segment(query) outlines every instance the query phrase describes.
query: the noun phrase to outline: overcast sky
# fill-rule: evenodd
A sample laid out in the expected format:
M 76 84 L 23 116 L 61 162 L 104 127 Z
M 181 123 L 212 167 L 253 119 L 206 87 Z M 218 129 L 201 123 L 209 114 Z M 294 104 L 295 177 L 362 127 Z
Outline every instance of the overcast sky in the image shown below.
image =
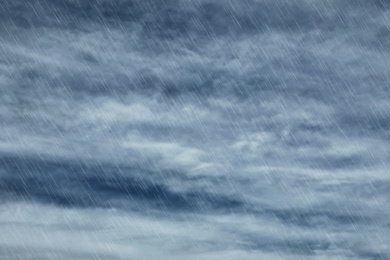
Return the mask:
M 1 0 L 0 8 L 0 259 L 325 259 L 390 259 L 390 2 L 386 0 L 124 0 Z

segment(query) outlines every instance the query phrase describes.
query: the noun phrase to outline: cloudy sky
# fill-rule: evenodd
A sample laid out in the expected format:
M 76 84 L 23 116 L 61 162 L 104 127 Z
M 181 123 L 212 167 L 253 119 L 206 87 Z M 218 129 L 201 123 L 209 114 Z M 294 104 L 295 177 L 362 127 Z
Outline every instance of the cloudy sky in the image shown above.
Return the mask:
M 347 259 L 390 259 L 390 2 L 386 0 L 39 0 L 1 0 L 0 8 L 0 259 Z

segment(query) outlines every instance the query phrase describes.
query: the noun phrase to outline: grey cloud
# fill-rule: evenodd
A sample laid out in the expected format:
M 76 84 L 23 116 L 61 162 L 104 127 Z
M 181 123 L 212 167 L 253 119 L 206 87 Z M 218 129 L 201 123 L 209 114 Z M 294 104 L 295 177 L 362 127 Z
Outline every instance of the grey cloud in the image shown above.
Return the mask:
M 380 241 L 388 241 L 388 208 L 387 175 L 389 144 L 389 106 L 388 1 L 300 1 L 236 0 L 225 2 L 208 0 L 190 1 L 110 1 L 106 0 L 76 1 L 6 1 L 0 2 L 0 54 L 0 193 L 4 202 L 12 207 L 23 201 L 27 204 L 66 212 L 74 210 L 81 214 L 95 210 L 107 220 L 110 210 L 126 215 L 134 213 L 145 219 L 207 226 L 214 235 L 187 237 L 177 250 L 190 249 L 194 252 L 227 254 L 226 259 L 235 258 L 230 249 L 239 250 L 240 254 L 255 252 L 277 252 L 297 258 L 333 257 L 388 259 L 388 247 Z M 296 234 L 282 238 L 275 234 L 257 236 L 270 225 L 280 234 Z M 11 251 L 18 247 L 4 244 L 7 255 L 17 258 Z M 156 254 L 161 245 L 150 239 Z M 26 227 L 42 229 L 23 219 Z M 23 253 L 40 256 L 28 247 Z M 75 249 L 78 258 L 89 258 Z M 248 235 L 240 229 L 254 229 Z M 100 230 L 92 226 L 90 235 Z M 240 237 L 236 242 L 229 232 Z M 12 227 L 6 219 L 4 227 Z M 62 257 L 62 251 L 54 254 Z

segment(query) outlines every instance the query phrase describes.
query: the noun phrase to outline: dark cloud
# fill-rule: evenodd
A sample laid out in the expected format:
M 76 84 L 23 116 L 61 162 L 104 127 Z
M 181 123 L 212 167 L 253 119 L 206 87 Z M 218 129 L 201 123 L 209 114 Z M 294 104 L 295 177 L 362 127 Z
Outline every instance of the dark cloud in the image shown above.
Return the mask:
M 224 212 L 232 210 L 236 211 L 244 208 L 244 202 L 221 194 L 213 194 L 195 187 L 189 191 L 179 192 L 173 191 L 164 184 L 151 181 L 156 173 L 140 169 L 120 168 L 108 165 L 103 166 L 97 165 L 91 168 L 81 163 L 67 162 L 44 161 L 37 159 L 23 159 L 15 157 L 2 157 L 2 175 L 0 189 L 4 197 L 9 199 L 34 200 L 45 203 L 51 203 L 59 206 L 88 208 L 101 207 L 105 208 L 110 207 L 127 207 L 139 210 L 147 208 L 162 210 L 170 212 L 193 212 L 203 213 Z M 169 178 L 171 173 L 167 172 L 164 178 Z
M 283 224 L 308 228 L 348 226 L 368 224 L 374 220 L 369 216 L 365 216 L 360 212 L 340 212 L 330 209 L 326 210 L 321 206 L 314 206 L 310 209 L 291 208 L 281 209 L 261 203 L 250 202 L 238 198 L 246 193 L 233 195 L 223 194 L 224 186 L 232 184 L 225 178 L 214 178 L 209 176 L 189 177 L 183 172 L 179 173 L 167 171 L 158 177 L 158 173 L 131 167 L 120 167 L 112 165 L 85 164 L 81 162 L 59 162 L 30 158 L 2 157 L 2 175 L 0 188 L 4 199 L 31 200 L 43 203 L 48 203 L 63 207 L 100 208 L 116 208 L 124 210 L 130 209 L 142 212 L 147 209 L 164 211 L 169 214 L 187 213 L 208 214 L 218 214 L 233 212 L 240 214 L 244 212 L 263 218 L 277 219 Z M 172 190 L 167 184 L 175 181 L 184 186 L 189 183 L 190 187 L 183 191 Z M 247 179 L 233 181 L 241 186 L 240 190 L 250 187 Z M 210 183 L 210 187 L 222 191 L 216 192 L 199 185 L 204 181 Z M 383 185 L 375 185 L 374 190 L 380 192 Z
M 372 157 L 370 161 L 365 159 L 367 158 L 361 155 L 353 155 L 351 156 L 325 156 L 317 158 L 313 158 L 311 159 L 312 167 L 316 168 L 327 169 L 333 169 L 358 168 L 363 166 L 368 167 L 374 163 Z
M 377 260 L 388 259 L 389 257 L 389 255 L 387 254 L 383 254 L 378 252 L 372 251 L 355 250 L 357 251 L 355 255 L 357 257 L 361 259 L 379 259 Z
M 266 213 L 276 218 L 284 223 L 288 225 L 296 225 L 302 227 L 309 228 L 313 228 L 326 227 L 330 229 L 333 227 L 344 226 L 364 225 L 373 221 L 370 217 L 364 216 L 360 214 L 351 214 L 343 212 L 339 213 L 333 209 L 327 210 L 321 209 L 320 207 L 316 207 L 316 209 L 287 209 L 279 210 L 275 209 L 271 210 L 266 210 Z
M 290 255 L 298 255 L 296 256 L 309 255 L 314 256 L 322 251 L 326 251 L 330 248 L 331 243 L 327 241 L 307 240 L 275 240 L 259 237 L 257 239 L 253 236 L 249 243 L 242 245 L 247 249 L 251 250 L 268 251 L 276 251 L 283 252 Z

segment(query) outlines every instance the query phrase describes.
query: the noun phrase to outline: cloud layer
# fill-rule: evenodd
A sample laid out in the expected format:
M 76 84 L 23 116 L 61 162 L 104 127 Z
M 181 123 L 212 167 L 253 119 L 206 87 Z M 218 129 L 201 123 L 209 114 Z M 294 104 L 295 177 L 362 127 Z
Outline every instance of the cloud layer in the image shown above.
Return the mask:
M 7 259 L 152 259 L 157 258 L 188 259 L 390 259 L 389 180 L 390 97 L 389 6 L 388 1 L 335 1 L 201 0 L 137 1 L 123 0 L 48 1 L 7 0 L 0 3 L 0 199 L 0 254 Z

